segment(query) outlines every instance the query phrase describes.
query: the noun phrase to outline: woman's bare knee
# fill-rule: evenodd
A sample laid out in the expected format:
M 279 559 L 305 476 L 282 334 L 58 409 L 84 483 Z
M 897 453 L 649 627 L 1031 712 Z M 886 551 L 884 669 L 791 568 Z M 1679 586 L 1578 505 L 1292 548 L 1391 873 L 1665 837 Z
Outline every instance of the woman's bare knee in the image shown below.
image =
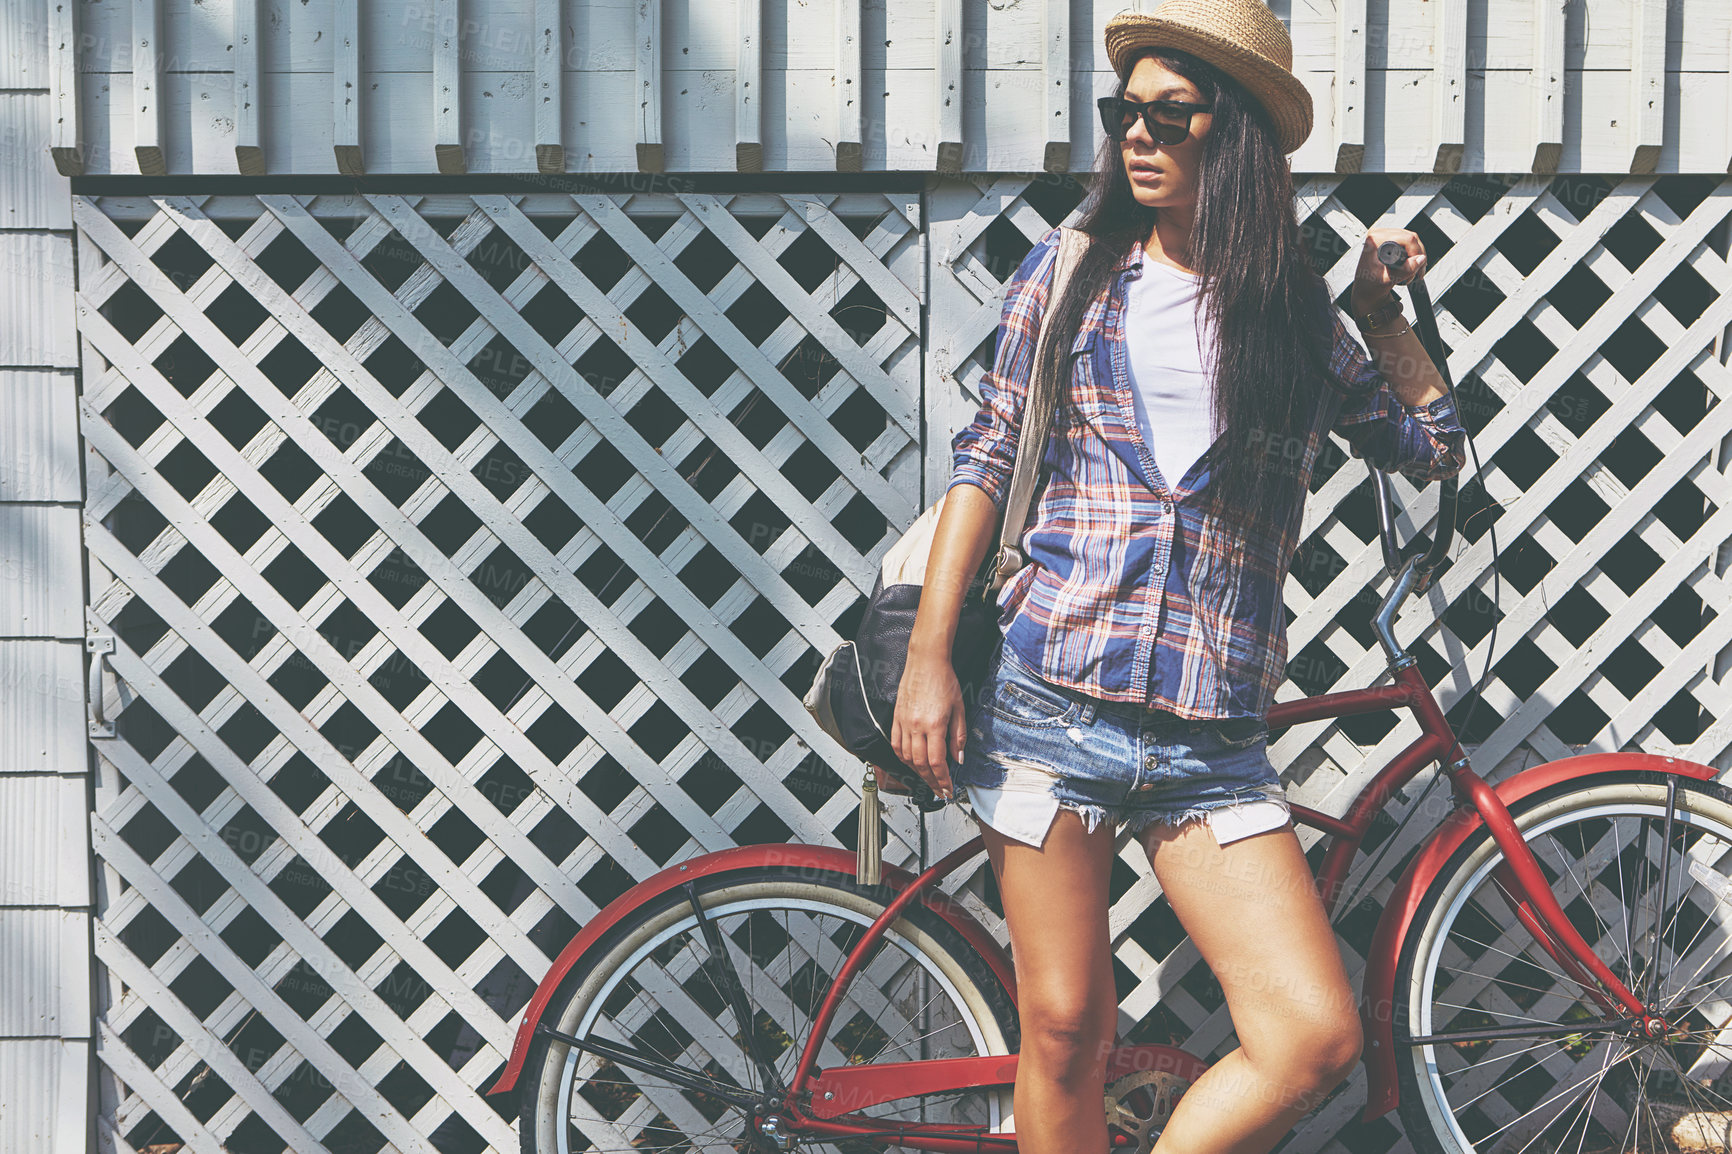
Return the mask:
M 1341 1020 L 1332 1035 L 1320 1041 L 1318 1051 L 1321 1072 L 1328 1084 L 1324 1089 L 1332 1089 L 1347 1079 L 1361 1059 L 1364 1042 L 1362 1023 L 1354 1017 Z
M 1020 844 L 988 828 L 983 831 L 1002 895 L 1016 969 L 1023 1056 L 1041 1076 L 1066 1080 L 1084 1076 L 1101 1065 L 1116 1022 L 1117 1004 L 1112 975 L 1107 915 L 1113 842 L 1110 830 L 1086 831 L 1074 810 L 1060 812 L 1040 849 Z
M 1343 1015 L 1316 1022 L 1311 1027 L 1286 1034 L 1281 1045 L 1273 1051 L 1250 1055 L 1264 1076 L 1296 1093 L 1316 1097 L 1326 1094 L 1344 1082 L 1359 1062 L 1363 1046 L 1362 1027 L 1357 1018 Z
M 1116 1005 L 1104 1005 L 1101 998 L 1066 994 L 1044 997 L 1024 991 L 1018 1001 L 1022 1051 L 1025 1056 L 1034 1055 L 1043 1066 L 1081 1075 L 1103 1064 L 1111 1044 L 1116 1016 Z M 1077 991 L 1085 996 L 1090 991 Z
M 1356 1019 L 1348 1020 L 1344 1019 L 1329 1030 L 1321 1030 L 1312 1036 L 1306 1048 L 1307 1066 L 1311 1070 L 1310 1089 L 1325 1092 L 1333 1089 L 1347 1078 L 1358 1063 L 1362 1052 L 1363 1036 L 1361 1025 Z

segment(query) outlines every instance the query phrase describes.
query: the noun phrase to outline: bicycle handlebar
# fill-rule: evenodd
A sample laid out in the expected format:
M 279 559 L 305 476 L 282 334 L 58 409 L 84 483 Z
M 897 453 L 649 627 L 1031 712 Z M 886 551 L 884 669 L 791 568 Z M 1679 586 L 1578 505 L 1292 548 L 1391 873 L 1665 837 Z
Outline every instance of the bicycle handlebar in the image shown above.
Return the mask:
M 1415 331 L 1450 393 L 1454 395 L 1454 384 L 1436 322 L 1434 305 L 1422 276 L 1408 283 L 1415 303 Z M 1426 553 L 1417 561 L 1418 588 L 1423 588 L 1432 573 L 1443 561 L 1452 545 L 1458 492 L 1457 477 L 1452 475 L 1441 482 L 1437 534 Z M 1399 575 L 1403 565 L 1404 546 L 1398 541 L 1393 512 L 1393 498 L 1388 474 L 1368 465 L 1377 494 L 1377 514 L 1386 570 L 1391 577 Z M 1409 258 L 1406 249 L 1398 242 L 1387 242 L 1378 249 L 1379 259 L 1388 267 L 1394 268 Z

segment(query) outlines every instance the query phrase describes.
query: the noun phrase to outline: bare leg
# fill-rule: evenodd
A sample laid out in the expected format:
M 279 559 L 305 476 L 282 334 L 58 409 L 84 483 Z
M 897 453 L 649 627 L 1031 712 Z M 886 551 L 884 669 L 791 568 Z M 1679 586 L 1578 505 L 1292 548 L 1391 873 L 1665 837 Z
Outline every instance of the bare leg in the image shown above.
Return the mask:
M 1158 1154 L 1265 1154 L 1294 1124 L 1347 1076 L 1359 1058 L 1363 1034 L 1336 940 L 1317 892 L 1314 877 L 1290 827 L 1219 845 L 1205 822 L 1189 822 L 1176 829 L 1168 824 L 1150 827 L 1142 837 L 1156 875 L 1179 920 L 1222 986 L 1240 1046 L 1207 1071 L 1181 1099 L 1155 1147 Z
M 1015 963 L 1021 1042 L 1013 1104 L 1019 1154 L 1093 1154 L 1107 1149 L 1103 1094 L 1105 1062 L 1116 1029 L 1117 1001 L 1108 936 L 1108 884 L 1114 844 L 1112 823 L 1102 823 L 1090 834 L 1076 812 L 1061 809 L 1039 850 L 981 825 L 1002 898 Z

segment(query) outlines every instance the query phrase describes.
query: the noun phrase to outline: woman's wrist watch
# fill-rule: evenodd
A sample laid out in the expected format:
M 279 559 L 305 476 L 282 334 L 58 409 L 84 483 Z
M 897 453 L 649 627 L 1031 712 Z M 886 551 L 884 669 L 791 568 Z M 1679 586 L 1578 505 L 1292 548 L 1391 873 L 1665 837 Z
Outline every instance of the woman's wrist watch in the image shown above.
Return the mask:
M 1403 318 L 1402 298 L 1392 287 L 1388 300 L 1368 312 L 1356 315 L 1355 320 L 1362 333 L 1366 335 L 1387 335 L 1400 331 L 1395 324 Z

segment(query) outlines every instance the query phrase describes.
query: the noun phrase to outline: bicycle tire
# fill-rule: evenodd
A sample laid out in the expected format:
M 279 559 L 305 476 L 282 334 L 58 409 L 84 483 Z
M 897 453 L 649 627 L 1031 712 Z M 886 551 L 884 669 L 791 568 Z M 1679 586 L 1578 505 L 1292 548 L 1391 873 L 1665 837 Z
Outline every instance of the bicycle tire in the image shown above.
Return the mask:
M 1492 871 L 1504 860 L 1487 829 L 1478 830 L 1451 856 L 1428 889 L 1400 951 L 1393 1009 L 1402 1119 L 1414 1148 L 1432 1154 L 1486 1154 L 1507 1150 L 1665 1150 L 1671 1128 L 1706 1112 L 1732 1109 L 1724 1071 L 1732 1051 L 1721 1039 L 1732 1020 L 1732 905 L 1732 792 L 1717 784 L 1641 770 L 1556 785 L 1512 806 L 1512 813 L 1577 930 L 1639 998 L 1651 987 L 1654 1007 L 1688 1034 L 1655 1040 L 1605 1028 L 1544 1037 L 1541 1028 L 1605 1020 L 1602 1010 L 1517 921 Z M 1534 1030 L 1529 1036 L 1412 1044 L 1447 1031 Z M 1671 840 L 1658 856 L 1653 849 L 1665 840 L 1668 781 L 1676 788 Z
M 709 957 L 683 886 L 644 904 L 594 947 L 590 960 L 566 977 L 550 1002 L 543 1021 L 574 1036 L 623 1037 L 642 1048 L 661 1036 L 667 1049 L 677 1046 L 686 1065 L 734 1085 L 753 1086 L 752 1065 L 736 1028 L 724 986 L 700 959 Z M 696 888 L 707 916 L 730 941 L 756 1034 L 785 1084 L 805 1043 L 811 1016 L 842 956 L 894 895 L 887 886 L 859 886 L 851 875 L 798 867 L 759 867 L 697 879 Z M 894 922 L 875 955 L 854 979 L 826 1037 L 879 1061 L 952 1055 L 952 1051 L 1007 1054 L 1018 1047 L 1017 1014 L 1009 993 L 979 953 L 937 914 L 916 904 Z M 523 1154 L 575 1154 L 665 1147 L 735 1150 L 745 1125 L 745 1111 L 720 1105 L 715 1099 L 613 1067 L 620 1079 L 598 1078 L 608 1065 L 540 1034 L 528 1052 L 520 1095 L 520 1138 Z M 932 999 L 905 1015 L 956 1013 L 935 1035 L 944 1054 L 906 1054 L 914 1039 L 899 1045 L 877 1022 L 909 1008 L 897 998 L 933 991 Z M 1009 1126 L 1010 1088 L 954 1097 L 994 1128 Z M 889 1124 L 910 1107 L 906 1098 L 877 1108 Z M 827 1147 L 846 1151 L 886 1148 L 869 1140 Z M 685 1014 L 670 1016 L 645 983 Z M 800 1001 L 806 1003 L 805 1030 L 783 1028 L 799 1024 Z M 704 1064 L 684 1056 L 693 1047 L 709 1060 Z M 699 1118 L 710 1132 L 690 1133 Z M 867 1015 L 857 997 L 878 1011 Z M 599 1142 L 591 1133 L 618 1135 Z

